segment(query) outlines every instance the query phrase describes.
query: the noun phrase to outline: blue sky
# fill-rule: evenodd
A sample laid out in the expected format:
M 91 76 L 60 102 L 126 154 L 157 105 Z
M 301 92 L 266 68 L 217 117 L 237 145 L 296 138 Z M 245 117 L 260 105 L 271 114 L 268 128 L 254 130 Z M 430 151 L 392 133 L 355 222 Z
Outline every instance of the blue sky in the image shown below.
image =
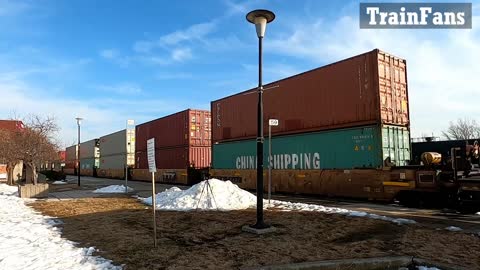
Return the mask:
M 448 121 L 466 117 L 480 121 L 480 110 L 478 99 L 480 80 L 480 59 L 479 2 L 473 2 L 473 30 L 361 30 L 358 25 L 359 1 L 236 1 L 232 0 L 184 1 L 51 1 L 47 0 L 31 1 L 0 0 L 0 108 L 0 118 L 8 118 L 15 114 L 22 116 L 31 113 L 56 116 L 61 129 L 58 136 L 64 145 L 71 145 L 76 139 L 75 115 L 84 117 L 83 138 L 89 139 L 101 136 L 123 128 L 127 119 L 133 119 L 140 123 L 188 108 L 209 109 L 210 101 L 256 86 L 257 58 L 257 40 L 253 26 L 246 22 L 245 14 L 252 9 L 265 8 L 273 10 L 278 18 L 267 27 L 264 50 L 265 83 L 279 79 L 377 48 L 407 59 L 413 136 L 433 133 L 437 135 L 448 126 Z

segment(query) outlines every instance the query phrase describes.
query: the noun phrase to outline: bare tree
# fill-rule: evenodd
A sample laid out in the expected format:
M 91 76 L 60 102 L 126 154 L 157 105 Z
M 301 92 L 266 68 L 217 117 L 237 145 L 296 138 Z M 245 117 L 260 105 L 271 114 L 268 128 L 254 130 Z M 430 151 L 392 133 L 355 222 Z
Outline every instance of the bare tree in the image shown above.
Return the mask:
M 451 121 L 447 130 L 442 132 L 443 136 L 444 136 L 449 140 L 458 140 L 475 139 L 480 137 L 480 126 L 475 120 L 466 118 L 462 119 L 459 118 L 455 123 Z
M 0 130 L 0 163 L 6 164 L 7 174 L 7 184 L 12 185 L 14 184 L 14 180 L 13 170 L 18 163 L 20 163 L 21 157 L 17 150 L 17 142 L 16 138 L 17 136 L 16 132 L 20 132 L 18 131 L 4 130 Z
M 22 130 L 10 131 L 5 130 L 0 133 L 0 160 L 3 159 L 7 164 L 7 174 L 9 177 L 8 181 L 11 185 L 13 182 L 11 171 L 19 161 L 23 161 L 27 168 L 31 170 L 33 183 L 37 184 L 38 173 L 37 172 L 37 166 L 42 162 L 58 160 L 58 148 L 55 140 L 54 135 L 58 128 L 54 118 L 50 117 L 43 118 L 35 115 L 30 115 L 25 122 L 25 126 Z

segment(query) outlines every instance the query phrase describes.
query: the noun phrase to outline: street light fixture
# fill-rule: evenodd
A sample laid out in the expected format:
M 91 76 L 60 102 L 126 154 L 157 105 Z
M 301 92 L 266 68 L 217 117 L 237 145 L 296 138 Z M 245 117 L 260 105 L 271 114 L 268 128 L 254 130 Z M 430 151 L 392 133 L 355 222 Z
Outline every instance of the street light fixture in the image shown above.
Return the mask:
M 246 16 L 247 21 L 255 25 L 258 39 L 259 39 L 259 57 L 258 90 L 258 99 L 257 122 L 257 223 L 251 226 L 254 229 L 266 229 L 271 226 L 264 224 L 263 211 L 263 146 L 264 141 L 263 130 L 263 96 L 262 73 L 262 43 L 266 28 L 266 25 L 275 19 L 275 15 L 272 11 L 258 9 L 250 12 Z
M 78 117 L 74 119 L 78 120 L 77 121 L 78 131 L 78 136 L 77 153 L 77 168 L 78 182 L 78 186 L 80 186 L 80 151 L 80 130 L 81 120 L 82 122 L 83 118 Z

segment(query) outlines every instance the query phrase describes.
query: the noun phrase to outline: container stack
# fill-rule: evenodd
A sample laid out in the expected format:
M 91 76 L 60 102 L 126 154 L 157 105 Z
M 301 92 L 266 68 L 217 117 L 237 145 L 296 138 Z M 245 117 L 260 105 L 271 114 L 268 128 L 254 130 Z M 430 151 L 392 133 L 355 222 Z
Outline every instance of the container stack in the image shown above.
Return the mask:
M 99 166 L 100 159 L 99 146 L 99 139 L 93 139 L 88 141 L 87 141 L 80 144 L 80 171 L 82 175 L 86 175 L 93 176 L 96 174 L 96 170 Z
M 144 170 L 135 170 L 133 177 L 140 180 L 148 180 L 149 174 L 148 175 L 147 142 L 148 139 L 155 138 L 155 156 L 157 169 L 161 170 L 157 174 L 160 179 L 166 182 L 174 182 L 187 183 L 187 168 L 202 168 L 210 166 L 211 134 L 210 136 L 211 124 L 210 111 L 189 109 L 136 126 L 135 164 L 135 168 Z
M 67 174 L 74 174 L 75 172 L 77 161 L 77 145 L 73 145 L 71 146 L 66 148 L 65 155 L 65 163 L 64 172 Z
M 279 86 L 264 92 L 264 104 L 265 168 L 268 168 L 268 119 L 279 119 L 279 125 L 272 128 L 272 155 L 271 166 L 275 169 L 290 169 L 307 170 L 330 169 L 379 168 L 387 164 L 406 165 L 410 159 L 409 108 L 406 69 L 406 61 L 379 50 L 369 52 L 272 83 L 264 87 Z M 213 154 L 211 166 L 215 169 L 256 169 L 257 95 L 244 92 L 211 102 L 211 109 L 213 122 L 212 131 Z M 245 92 L 257 90 L 252 89 Z
M 125 174 L 125 166 L 133 166 L 135 159 L 135 129 L 125 129 L 120 131 L 100 137 L 99 142 L 100 161 L 98 175 L 103 177 L 114 178 L 124 178 Z

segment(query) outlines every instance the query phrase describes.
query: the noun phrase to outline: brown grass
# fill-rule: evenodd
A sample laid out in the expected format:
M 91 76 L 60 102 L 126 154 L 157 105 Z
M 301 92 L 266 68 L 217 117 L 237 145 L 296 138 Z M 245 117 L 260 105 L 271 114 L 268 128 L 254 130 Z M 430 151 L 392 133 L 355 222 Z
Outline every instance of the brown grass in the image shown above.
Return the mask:
M 256 266 L 331 259 L 371 257 L 393 255 L 410 255 L 472 269 L 480 269 L 480 242 L 478 237 L 466 234 L 432 230 L 418 225 L 400 226 L 384 221 L 311 212 L 290 212 L 268 211 L 265 218 L 277 228 L 276 232 L 268 235 L 258 236 L 242 232 L 241 226 L 255 223 L 255 211 L 211 212 L 157 212 L 158 248 L 153 249 L 151 210 L 131 198 L 94 198 L 70 201 L 50 202 L 37 202 L 31 205 L 36 209 L 48 215 L 57 217 L 63 220 L 63 236 L 84 246 L 94 246 L 100 250 L 99 255 L 112 260 L 117 264 L 126 264 L 125 269 L 234 269 Z

